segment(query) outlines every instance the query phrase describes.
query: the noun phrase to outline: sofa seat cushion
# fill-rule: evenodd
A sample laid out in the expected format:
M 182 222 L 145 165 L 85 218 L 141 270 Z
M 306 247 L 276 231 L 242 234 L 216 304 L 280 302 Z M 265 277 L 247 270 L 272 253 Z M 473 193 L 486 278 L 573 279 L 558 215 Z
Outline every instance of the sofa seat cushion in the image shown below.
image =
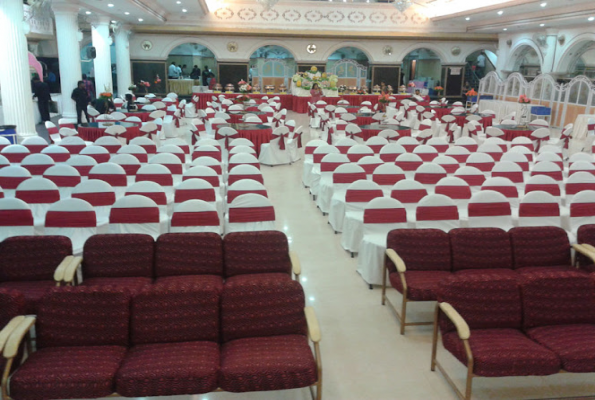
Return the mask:
M 226 285 L 231 283 L 236 284 L 248 284 L 258 282 L 273 282 L 279 280 L 292 280 L 292 276 L 288 274 L 284 273 L 257 273 L 251 274 L 238 275 L 226 278 Z
M 82 285 L 93 286 L 114 286 L 120 288 L 128 288 L 133 295 L 139 292 L 147 286 L 152 284 L 152 279 L 144 277 L 103 277 L 101 278 L 93 278 L 85 279 L 82 283 Z
M 216 275 L 182 275 L 178 276 L 170 276 L 160 277 L 155 280 L 155 285 L 170 285 L 187 284 L 198 285 L 205 288 L 211 287 L 215 288 L 219 292 L 221 292 L 223 288 L 223 277 Z
M 448 271 L 406 271 L 405 274 L 408 292 L 407 299 L 415 301 L 431 301 L 436 300 L 436 295 L 439 283 L 452 276 L 452 273 Z M 390 273 L 389 278 L 392 286 L 402 294 L 403 289 L 400 277 L 398 273 Z
M 317 366 L 305 335 L 281 335 L 279 336 L 246 338 L 234 340 L 223 344 L 221 352 L 221 372 L 219 381 L 220 387 L 224 390 L 232 392 L 264 391 L 289 389 L 309 386 L 317 382 Z
M 493 275 L 496 279 L 501 278 L 509 278 L 516 279 L 518 278 L 518 274 L 515 270 L 503 268 L 492 268 L 490 269 L 468 269 L 456 271 L 454 272 L 455 276 L 483 275 Z
M 7 288 L 16 290 L 23 294 L 25 302 L 25 307 L 24 314 L 37 314 L 37 307 L 41 298 L 52 288 L 56 286 L 56 281 L 8 281 L 0 283 L 0 288 Z
M 10 382 L 11 397 L 18 399 L 36 400 L 86 398 L 98 398 L 112 395 L 115 389 L 114 380 L 117 371 L 126 354 L 127 348 L 119 346 L 91 346 L 87 347 L 53 347 L 41 349 L 33 353 L 13 375 Z
M 543 267 L 537 266 L 527 267 L 523 267 L 515 270 L 520 274 L 525 275 L 532 275 L 536 273 L 544 273 L 542 272 L 554 273 L 562 271 L 581 271 L 576 268 L 569 265 L 562 265 L 558 266 L 547 266 Z
M 556 374 L 560 369 L 560 360 L 554 352 L 534 342 L 517 329 L 480 329 L 471 331 L 469 342 L 474 360 L 474 373 L 479 376 L 488 377 L 543 375 Z M 453 331 L 443 335 L 443 346 L 464 364 L 467 365 L 467 359 L 462 341 L 459 338 L 457 332 Z
M 527 330 L 527 335 L 532 339 L 553 351 L 560 357 L 563 369 L 569 372 L 595 372 L 595 325 L 587 324 L 577 324 L 575 325 L 561 325 L 537 327 Z
M 216 389 L 218 385 L 219 359 L 219 344 L 212 342 L 202 341 L 200 342 L 191 342 L 147 344 L 135 346 L 129 350 L 116 376 L 116 389 L 121 396 L 133 397 L 163 396 L 206 393 Z
M 592 273 L 595 272 L 595 264 L 588 264 L 586 265 L 580 265 L 579 268 L 582 271 L 584 271 L 588 273 Z M 579 254 L 577 251 L 577 258 Z

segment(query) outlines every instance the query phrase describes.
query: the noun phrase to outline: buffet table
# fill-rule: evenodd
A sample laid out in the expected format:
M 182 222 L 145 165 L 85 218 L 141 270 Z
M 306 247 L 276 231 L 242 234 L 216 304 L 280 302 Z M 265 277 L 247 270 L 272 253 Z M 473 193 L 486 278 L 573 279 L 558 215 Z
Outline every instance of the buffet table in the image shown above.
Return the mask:
M 215 93 L 211 92 L 209 93 L 193 93 L 193 97 L 198 97 L 198 109 L 205 109 L 208 105 L 205 103 L 212 101 L 213 96 L 217 97 L 223 94 L 226 99 L 234 100 L 241 93 Z M 265 96 L 269 98 L 280 97 L 281 109 L 285 108 L 289 111 L 293 109 L 293 96 L 290 94 L 271 94 L 262 93 L 258 94 L 248 94 L 249 97 L 256 100 L 260 100 Z
M 512 141 L 514 138 L 522 136 L 526 137 L 530 137 L 533 132 L 536 128 L 520 126 L 504 125 L 497 125 L 493 127 L 503 130 L 505 135 L 503 139 L 507 141 Z
M 236 130 L 241 138 L 249 139 L 255 146 L 255 150 L 259 155 L 261 146 L 264 143 L 269 143 L 272 137 L 272 127 L 267 125 L 246 123 L 230 123 L 228 124 L 216 124 L 214 128 L 216 132 L 215 136 L 217 140 L 217 132 L 219 128 L 226 127 L 230 127 Z
M 587 137 L 588 133 L 588 120 L 592 118 L 595 122 L 595 114 L 582 114 L 577 116 L 574 125 L 572 136 L 574 139 L 581 140 Z
M 367 140 L 371 137 L 376 136 L 382 131 L 388 129 L 396 131 L 400 136 L 411 136 L 411 128 L 405 126 L 387 125 L 364 125 L 359 127 L 362 129 L 363 140 Z
M 129 141 L 135 138 L 143 135 L 138 124 L 125 122 L 96 122 L 92 123 L 88 123 L 87 126 L 79 126 L 78 131 L 79 135 L 83 140 L 93 142 L 99 138 L 99 137 L 106 136 L 105 131 L 109 126 L 118 125 L 122 126 L 126 128 L 126 133 L 121 137 L 124 137 Z
M 175 93 L 179 95 L 191 95 L 193 91 L 193 87 L 195 82 L 193 79 L 168 79 L 169 88 L 169 92 Z

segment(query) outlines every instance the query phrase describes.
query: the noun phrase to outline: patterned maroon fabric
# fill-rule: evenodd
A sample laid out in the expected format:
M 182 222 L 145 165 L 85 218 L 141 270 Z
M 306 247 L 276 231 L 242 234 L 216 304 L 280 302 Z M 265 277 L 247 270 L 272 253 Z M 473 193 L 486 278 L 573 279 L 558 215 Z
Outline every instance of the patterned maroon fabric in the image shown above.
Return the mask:
M 523 304 L 523 326 L 527 329 L 541 326 L 575 324 L 595 324 L 595 283 L 589 276 L 576 271 L 552 271 L 547 270 L 521 276 L 521 285 Z
M 113 278 L 108 277 L 104 278 L 92 278 L 84 280 L 81 285 L 84 286 L 104 287 L 106 286 L 129 290 L 133 295 L 138 293 L 148 286 L 152 285 L 152 279 L 143 277 L 131 277 Z
M 561 228 L 548 226 L 550 227 L 518 227 L 512 228 L 509 232 L 512 244 L 515 269 L 526 267 L 541 267 L 571 265 L 570 252 L 570 246 L 567 234 L 565 230 Z
M 527 331 L 527 335 L 533 340 L 555 352 L 561 359 L 563 369 L 569 372 L 595 372 L 595 342 L 593 339 L 595 336 L 595 325 L 585 324 L 579 324 L 575 325 L 547 326 L 534 328 Z
M 438 301 L 450 303 L 459 313 L 467 323 L 471 329 L 511 328 L 520 329 L 522 316 L 520 293 L 517 281 L 514 277 L 499 277 L 489 273 L 482 275 L 481 270 L 475 270 L 475 273 L 466 275 L 456 275 L 440 284 L 438 290 Z M 442 333 L 454 331 L 455 327 L 445 315 L 441 313 L 439 321 Z
M 519 376 L 538 375 L 548 375 L 557 373 L 560 369 L 560 361 L 556 354 L 531 340 L 520 331 L 516 329 L 486 329 L 482 330 L 473 330 L 470 337 L 469 342 L 472 351 L 474 362 L 474 374 L 485 377 Z M 462 341 L 459 338 L 457 332 L 448 332 L 442 336 L 443 346 L 460 361 L 466 365 L 467 360 Z
M 5 289 L 11 289 L 20 292 L 24 297 L 25 307 L 23 313 L 26 314 L 37 314 L 37 310 L 40 302 L 43 296 L 56 286 L 56 281 L 50 280 L 48 281 L 34 281 L 26 282 L 16 281 L 0 283 L 0 288 Z
M 451 257 L 450 242 L 448 234 L 438 229 L 400 229 L 389 232 L 387 239 L 387 248 L 394 249 L 405 263 L 408 271 L 427 271 L 431 270 L 442 271 L 451 271 Z M 391 272 L 397 271 L 387 257 L 386 261 Z
M 223 249 L 221 236 L 215 233 L 168 233 L 160 236 L 156 242 L 155 263 L 155 272 L 157 277 L 179 275 L 197 275 L 201 274 L 218 275 L 223 276 Z
M 306 334 L 306 323 L 303 309 L 305 304 L 303 289 L 298 282 L 287 279 L 268 278 L 268 274 L 245 275 L 242 279 L 227 281 L 224 287 L 221 300 L 221 337 L 224 342 L 242 338 L 300 334 Z
M 405 276 L 408 290 L 407 299 L 415 301 L 431 301 L 436 300 L 436 295 L 439 283 L 451 277 L 452 273 L 448 271 L 406 271 Z M 403 289 L 399 274 L 395 272 L 390 274 L 389 277 L 391 285 L 402 294 Z
M 31 281 L 52 280 L 55 270 L 65 257 L 72 254 L 72 246 L 69 238 L 62 236 L 22 236 L 8 238 L 0 243 L 0 282 L 13 281 Z
M 591 224 L 580 226 L 577 232 L 577 243 L 581 244 L 584 243 L 589 244 L 595 247 L 595 225 Z M 595 272 L 595 267 L 592 262 L 590 258 L 584 256 L 576 251 L 576 259 L 578 262 L 580 267 L 584 268 L 590 272 Z
M 90 346 L 88 347 L 56 347 L 41 349 L 33 353 L 16 372 L 12 377 L 10 383 L 11 397 L 15 399 L 36 400 L 82 398 L 99 398 L 111 395 L 115 391 L 114 379 L 117 371 L 126 353 L 126 347 L 114 346 Z
M 513 269 L 512 250 L 508 233 L 501 229 L 497 228 L 460 228 L 449 231 L 452 253 L 453 271 L 469 269 L 495 269 L 500 268 Z
M 129 292 L 122 289 L 106 287 L 102 288 L 80 286 L 76 287 L 58 287 L 51 290 L 41 301 L 36 323 L 38 348 L 66 346 L 70 347 L 83 346 L 128 346 L 129 338 L 130 298 Z
M 220 293 L 223 289 L 223 277 L 216 275 L 180 275 L 178 276 L 169 276 L 157 278 L 154 285 L 182 285 L 190 283 L 193 284 L 198 284 L 202 287 L 214 288 L 216 290 Z
M 211 342 L 184 342 L 182 343 L 164 343 L 135 346 L 129 351 L 116 376 L 116 389 L 119 394 L 128 397 L 162 396 L 207 393 L 218 388 L 219 356 L 219 347 L 217 343 Z
M 104 235 L 96 235 L 89 238 L 84 245 L 83 256 L 84 261 L 82 267 L 84 279 L 102 277 L 142 277 L 153 278 L 154 239 L 149 235 L 137 234 L 106 234 Z
M 224 247 L 225 275 L 229 277 L 241 274 L 268 273 L 282 272 L 290 275 L 292 270 L 291 263 L 289 256 L 289 248 L 287 238 L 284 233 L 277 231 L 261 231 L 257 232 L 238 232 L 227 234 L 224 238 Z
M 0 330 L 2 330 L 14 317 L 25 314 L 25 297 L 19 291 L 7 288 L 0 288 Z M 13 371 L 18 366 L 18 362 L 22 354 L 18 354 L 13 363 Z M 0 357 L 0 371 L 4 371 L 5 364 L 6 360 L 2 357 Z
M 148 287 L 134 297 L 132 304 L 131 335 L 132 343 L 136 345 L 142 344 L 175 342 L 206 341 L 217 342 L 219 337 L 219 306 L 220 292 L 217 287 L 202 283 L 199 279 L 185 282 L 168 281 Z
M 284 336 L 262 337 L 239 339 L 223 344 L 221 352 L 221 370 L 219 384 L 222 389 L 231 392 L 266 391 L 297 388 L 309 386 L 315 383 L 317 379 L 317 370 L 314 358 L 306 337 L 302 335 L 282 335 Z

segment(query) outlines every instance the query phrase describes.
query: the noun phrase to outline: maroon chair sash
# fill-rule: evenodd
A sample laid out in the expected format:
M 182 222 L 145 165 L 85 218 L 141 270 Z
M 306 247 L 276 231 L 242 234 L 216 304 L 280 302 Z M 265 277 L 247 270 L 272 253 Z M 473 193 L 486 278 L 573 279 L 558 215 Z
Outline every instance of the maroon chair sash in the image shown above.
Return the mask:
M 241 165 L 250 165 L 255 167 L 260 170 L 260 164 L 258 163 L 230 163 L 228 166 L 228 171 L 230 171 L 235 167 Z
M 465 200 L 471 198 L 471 191 L 470 187 L 466 186 L 455 186 L 439 185 L 435 187 L 435 193 L 444 195 L 454 200 Z
M 346 164 L 343 162 L 323 162 L 325 163 L 321 163 L 321 172 L 331 172 L 335 171 L 335 169 L 341 165 Z
M 371 164 L 360 164 L 360 165 L 368 175 L 374 174 L 373 173 L 378 166 L 383 165 L 380 163 L 375 163 Z
M 104 148 L 111 154 L 116 154 L 118 150 L 123 146 L 121 145 L 102 145 L 100 146 Z
M 595 190 L 595 183 L 567 183 L 565 186 L 566 194 L 569 195 L 573 195 L 579 193 L 580 191 L 587 190 Z
M 227 193 L 227 202 L 228 204 L 232 202 L 237 197 L 242 195 L 251 193 L 260 195 L 265 197 L 269 197 L 266 190 L 229 190 Z
M 210 183 L 214 188 L 218 188 L 220 185 L 220 180 L 218 176 L 183 176 L 183 181 L 190 179 L 202 179 Z
M 372 181 L 380 185 L 393 185 L 399 181 L 406 179 L 405 175 L 403 174 L 373 174 L 372 177 Z
M 79 176 L 58 176 L 53 175 L 49 176 L 43 176 L 53 182 L 55 184 L 59 187 L 74 187 L 80 183 L 81 181 L 81 177 Z
M 514 186 L 482 186 L 481 191 L 490 190 L 498 192 L 505 196 L 507 198 L 518 198 L 518 191 L 516 187 Z
M 403 171 L 413 171 L 417 170 L 417 168 L 423 164 L 423 161 L 395 161 L 395 165 L 399 166 Z
M 469 203 L 468 208 L 468 213 L 469 217 L 481 217 L 504 216 L 511 216 L 511 205 L 507 202 L 499 202 L 497 203 Z
M 560 216 L 560 211 L 558 203 L 521 203 L 519 207 L 519 217 L 545 217 Z
M 163 206 L 167 205 L 167 198 L 165 193 L 163 192 L 127 192 L 126 195 L 137 195 L 144 196 L 151 199 L 152 200 L 158 205 Z
M 463 144 L 459 146 L 465 148 L 470 152 L 472 153 L 477 152 L 478 146 L 477 144 Z
M 538 153 L 542 142 L 551 140 L 550 139 L 550 137 L 548 136 L 540 138 L 541 137 L 537 137 L 532 134 L 529 136 L 531 140 L 536 141 L 534 152 Z
M 262 175 L 258 174 L 250 175 L 248 175 L 230 174 L 228 177 L 228 185 L 230 185 L 240 180 L 247 179 L 249 179 L 254 180 L 263 184 L 264 184 L 264 180 Z
M 406 204 L 415 203 L 419 202 L 421 199 L 427 195 L 427 191 L 424 189 L 410 189 L 408 190 L 393 190 L 391 193 L 391 197 L 398 200 L 402 203 Z
M 333 176 L 333 184 L 349 184 L 354 182 L 358 180 L 365 180 L 366 176 L 365 172 L 359 172 L 355 173 L 334 173 Z
M 27 210 L 0 210 L 0 226 L 11 226 L 15 227 L 20 226 L 34 226 L 34 221 L 33 216 L 31 210 L 25 209 Z
M 452 174 L 461 167 L 460 166 L 459 164 L 438 164 L 445 170 L 447 174 Z
M 492 171 L 492 177 L 502 177 L 510 179 L 513 183 L 522 183 L 524 180 L 522 171 Z
M 531 176 L 542 175 L 551 176 L 554 180 L 558 181 L 562 181 L 563 178 L 562 171 L 532 171 Z
M 570 217 L 588 217 L 595 216 L 595 203 L 570 203 Z
M 445 153 L 448 149 L 449 148 L 448 144 L 436 144 L 434 145 L 430 145 L 433 147 L 439 152 L 437 153 Z
M 279 134 L 279 149 L 281 150 L 285 150 L 286 148 L 286 141 L 289 135 L 289 133 L 284 133 L 286 134 Z
M 351 163 L 352 162 L 357 162 L 362 158 L 366 156 L 368 156 L 371 154 L 359 153 L 350 153 L 352 154 L 347 154 L 347 156 Z
M 171 223 L 172 227 L 205 226 L 219 226 L 220 224 L 218 213 L 215 211 L 204 211 L 200 212 L 174 212 L 172 216 Z
M 297 141 L 297 148 L 301 148 L 303 147 L 302 142 L 302 133 L 296 133 L 295 132 L 294 137 Z
M 21 163 L 24 158 L 30 154 L 28 153 L 12 153 L 8 152 L 1 155 L 3 155 L 7 158 L 10 163 Z
M 108 183 L 114 187 L 127 187 L 127 179 L 126 175 L 116 174 L 89 174 L 89 179 L 96 179 L 104 181 Z
M 406 144 L 402 145 L 405 149 L 407 153 L 412 153 L 414 149 L 419 145 L 417 144 Z
M 139 164 L 120 164 L 120 165 L 125 171 L 127 176 L 135 176 L 138 170 L 140 169 L 141 165 Z
M 81 199 L 86 201 L 95 207 L 104 206 L 110 206 L 114 204 L 116 200 L 115 192 L 96 192 L 94 193 L 73 193 L 70 197 Z
M 75 211 L 71 212 L 65 211 L 48 211 L 46 215 L 45 227 L 50 228 L 89 228 L 96 227 L 96 213 L 93 211 Z
M 351 147 L 353 147 L 350 145 L 346 145 L 348 146 L 336 146 L 338 150 L 339 150 L 341 154 L 345 154 L 346 155 Z
M 235 208 L 229 208 L 229 223 L 247 223 L 254 222 L 275 221 L 275 212 L 273 206 L 269 206 L 265 207 L 257 207 Z
M 561 194 L 561 193 L 559 185 L 549 184 L 526 184 L 525 187 L 525 194 L 534 191 L 543 191 L 549 193 L 554 196 L 558 196 L 558 198 Z
M 317 147 L 311 146 L 306 146 L 305 149 L 305 154 L 308 155 L 313 155 L 316 148 Z
M 84 145 L 61 145 L 68 150 L 71 155 L 76 154 L 78 154 L 87 146 L 83 144 Z
M 458 175 L 457 177 L 463 180 L 470 186 L 480 186 L 484 183 L 486 179 L 484 175 Z
M 432 206 L 430 207 L 422 206 L 416 208 L 416 217 L 417 221 L 430 221 L 453 220 L 459 220 L 458 209 L 456 206 Z
M 40 145 L 25 145 L 25 146 L 29 151 L 32 154 L 36 154 L 41 153 L 41 152 L 44 148 L 48 147 L 48 145 L 42 144 Z
M 469 156 L 469 154 L 450 154 L 449 156 L 453 158 L 459 163 L 466 163 L 467 159 Z
M 29 204 L 49 204 L 54 203 L 60 200 L 60 194 L 58 190 L 17 190 L 15 196 L 17 198 Z
M 51 165 L 31 164 L 27 165 L 20 165 L 24 168 L 28 170 L 31 174 L 32 175 L 43 175 L 43 174 Z
M 148 154 L 156 154 L 157 150 L 157 146 L 153 144 L 148 144 L 144 145 L 140 145 L 146 152 Z
M 392 209 L 364 209 L 364 215 L 363 220 L 364 224 L 403 223 L 407 223 L 407 216 L 405 208 L 394 208 Z
M 491 156 L 496 162 L 500 160 L 503 154 L 502 152 L 487 152 L 484 154 L 487 154 Z
M 136 157 L 139 162 L 142 163 L 147 163 L 148 161 L 148 154 L 140 153 L 129 153 L 133 156 Z
M 215 136 L 216 141 L 217 140 L 221 140 L 223 139 L 225 140 L 224 145 L 225 148 L 229 150 L 229 145 L 230 139 L 234 139 L 239 137 L 239 133 L 236 133 L 228 135 L 221 135 L 217 129 Z
M 113 224 L 130 224 L 134 223 L 138 224 L 149 223 L 159 223 L 160 217 L 159 209 L 156 207 L 146 207 L 144 208 L 112 208 L 110 213 L 109 222 Z
M 439 173 L 415 173 L 414 177 L 414 181 L 415 180 L 423 184 L 435 184 L 441 179 L 447 176 L 445 175 L 447 174 Z
M 383 197 L 383 193 L 382 190 L 357 190 L 351 189 L 346 191 L 346 195 L 345 199 L 346 203 L 357 203 L 368 202 L 378 197 Z
M 472 162 L 470 163 L 466 163 L 467 166 L 471 166 L 476 168 L 483 172 L 491 172 L 495 164 L 494 162 L 480 162 L 482 163 L 476 162 Z
M 205 189 L 189 189 L 177 190 L 175 191 L 174 200 L 175 203 L 181 203 L 188 200 L 202 200 L 208 202 L 216 202 L 216 195 L 215 190 L 210 188 Z
M 98 153 L 94 154 L 86 154 L 95 160 L 99 164 L 109 162 L 111 156 L 109 155 L 111 154 Z
M 165 174 L 137 174 L 136 178 L 136 182 L 145 181 L 151 181 L 159 184 L 163 186 L 173 186 L 173 178 L 171 175 Z
M 211 157 L 217 160 L 217 161 L 221 162 L 221 152 L 219 151 L 194 151 L 192 155 L 192 159 L 194 160 L 200 157 Z
M 160 164 L 162 165 L 168 168 L 168 169 L 171 173 L 175 175 L 179 175 L 183 174 L 183 166 L 180 164 Z
M 423 162 L 430 162 L 439 155 L 435 153 L 417 153 L 417 155 L 421 158 Z
M 569 176 L 573 175 L 575 173 L 580 172 L 584 172 L 591 173 L 589 174 L 595 175 L 595 170 L 572 170 L 570 171 L 569 172 Z
M 387 162 L 394 163 L 396 159 L 401 153 L 382 153 L 378 156 L 385 162 Z
M 373 151 L 376 154 L 378 154 L 384 145 L 378 144 L 380 145 L 368 145 Z

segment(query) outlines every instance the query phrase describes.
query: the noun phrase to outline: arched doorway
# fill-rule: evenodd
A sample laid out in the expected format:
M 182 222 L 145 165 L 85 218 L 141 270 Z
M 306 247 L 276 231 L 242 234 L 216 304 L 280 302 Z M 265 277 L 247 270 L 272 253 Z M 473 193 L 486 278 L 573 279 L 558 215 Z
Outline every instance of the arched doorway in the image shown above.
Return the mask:
M 510 58 L 513 62 L 510 72 L 518 72 L 526 78 L 530 80 L 532 79 L 541 73 L 541 59 L 537 52 L 532 46 L 526 45 L 522 45 L 514 51 Z
M 327 74 L 337 75 L 338 79 L 337 85 L 340 86 L 363 88 L 361 87 L 369 87 L 370 77 L 370 65 L 368 56 L 361 50 L 355 47 L 342 47 L 330 55 L 327 61 L 326 70 Z
M 580 75 L 585 75 L 592 79 L 595 79 L 595 41 L 585 41 L 575 48 L 570 56 L 572 59 L 570 60 L 568 73 L 569 77 L 574 77 Z
M 284 47 L 276 45 L 267 45 L 259 48 L 250 56 L 249 79 L 253 86 L 260 86 L 263 91 L 266 86 L 274 86 L 276 92 L 282 84 L 288 89 L 292 76 L 296 73 L 297 65 L 292 53 Z
M 215 77 L 217 69 L 217 61 L 213 52 L 208 48 L 203 45 L 196 43 L 184 43 L 174 48 L 167 57 L 167 68 L 174 62 L 182 69 L 182 74 L 181 78 L 187 80 L 194 80 L 190 85 L 203 86 L 208 86 L 209 79 Z
M 466 58 L 465 81 L 469 83 L 470 87 L 475 88 L 479 88 L 479 80 L 486 76 L 488 73 L 496 70 L 497 59 L 497 55 L 491 51 L 482 49 L 469 54 Z
M 402 69 L 402 76 L 401 83 L 407 86 L 407 91 L 411 92 L 416 89 L 420 89 L 422 95 L 428 94 L 429 90 L 437 86 L 442 84 L 442 66 L 440 57 L 433 50 L 426 48 L 420 48 L 412 51 L 403 58 Z M 411 82 L 416 86 L 414 87 L 408 87 Z

